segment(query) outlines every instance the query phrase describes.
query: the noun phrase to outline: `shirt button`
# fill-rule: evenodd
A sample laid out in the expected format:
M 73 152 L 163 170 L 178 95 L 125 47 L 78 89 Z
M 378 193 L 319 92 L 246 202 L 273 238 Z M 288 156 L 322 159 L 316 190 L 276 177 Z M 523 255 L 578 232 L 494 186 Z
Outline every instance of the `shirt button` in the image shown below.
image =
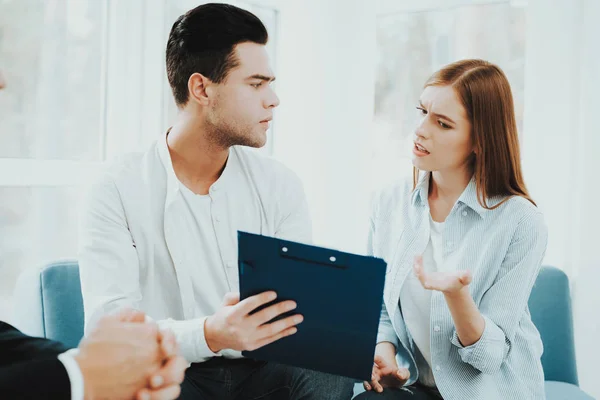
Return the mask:
M 436 372 L 437 371 L 440 371 L 441 369 L 441 368 L 439 365 L 435 367 Z
M 434 330 L 435 332 L 439 332 L 441 330 L 440 326 L 436 325 L 434 328 Z
M 467 215 L 467 211 L 463 211 L 462 214 L 462 215 L 466 217 Z

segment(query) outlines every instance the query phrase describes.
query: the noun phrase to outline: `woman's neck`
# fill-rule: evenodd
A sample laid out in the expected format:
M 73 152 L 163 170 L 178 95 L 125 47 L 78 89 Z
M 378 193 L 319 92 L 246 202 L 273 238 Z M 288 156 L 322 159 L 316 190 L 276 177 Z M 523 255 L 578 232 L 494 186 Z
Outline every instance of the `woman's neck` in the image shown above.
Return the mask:
M 428 199 L 432 218 L 438 222 L 443 222 L 449 214 L 457 201 L 471 180 L 472 174 L 465 170 L 452 172 L 435 171 L 431 173 L 429 184 L 429 190 Z

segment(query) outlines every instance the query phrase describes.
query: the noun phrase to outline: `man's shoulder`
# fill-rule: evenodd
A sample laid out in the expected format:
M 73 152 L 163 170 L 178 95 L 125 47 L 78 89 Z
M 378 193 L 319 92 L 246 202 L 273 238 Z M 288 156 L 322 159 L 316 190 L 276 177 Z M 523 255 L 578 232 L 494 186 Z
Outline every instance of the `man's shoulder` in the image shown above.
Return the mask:
M 95 181 L 102 184 L 111 183 L 119 185 L 123 184 L 128 185 L 133 183 L 142 181 L 143 176 L 153 168 L 160 164 L 160 159 L 156 147 L 153 145 L 145 151 L 132 152 L 117 156 L 106 162 Z
M 236 153 L 243 167 L 248 168 L 250 172 L 260 177 L 262 181 L 276 183 L 279 185 L 301 185 L 300 179 L 294 171 L 281 162 L 270 156 L 259 152 L 254 149 L 250 149 L 243 146 L 233 146 L 232 148 Z
M 145 151 L 131 152 L 115 157 L 107 163 L 106 171 L 117 176 L 127 176 L 131 174 L 139 174 L 142 168 L 150 162 L 159 162 L 160 160 L 155 147 L 151 147 Z

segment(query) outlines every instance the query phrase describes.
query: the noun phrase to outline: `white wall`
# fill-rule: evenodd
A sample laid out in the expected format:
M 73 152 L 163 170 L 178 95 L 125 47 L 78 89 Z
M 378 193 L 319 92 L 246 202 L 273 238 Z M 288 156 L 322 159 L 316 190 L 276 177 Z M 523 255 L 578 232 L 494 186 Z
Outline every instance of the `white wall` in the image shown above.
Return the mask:
M 563 269 L 569 274 L 573 272 L 571 263 L 573 230 L 570 222 L 578 211 L 562 212 L 570 209 L 574 189 L 578 183 L 576 173 L 579 142 L 580 108 L 580 48 L 577 44 L 581 42 L 580 31 L 582 12 L 581 1 L 561 0 L 555 1 L 553 7 L 548 7 L 545 1 L 530 1 L 528 9 L 525 88 L 526 92 L 523 143 L 523 162 L 526 181 L 533 197 L 544 212 L 549 229 L 549 242 L 545 262 Z
M 597 342 L 600 335 L 599 322 L 600 297 L 597 292 L 600 281 L 600 254 L 598 250 L 600 215 L 595 208 L 600 192 L 598 185 L 600 138 L 596 121 L 600 104 L 598 96 L 600 92 L 600 57 L 597 40 L 600 35 L 600 26 L 596 23 L 600 16 L 600 2 L 593 0 L 555 0 L 550 7 L 545 0 L 529 0 L 526 80 L 525 129 L 523 155 L 527 182 L 545 214 L 549 229 L 549 245 L 545 262 L 558 266 L 568 273 L 572 283 L 577 360 L 581 387 L 594 397 L 600 397 L 600 384 L 595 373 L 597 361 L 600 357 L 600 347 Z
M 581 81 L 582 94 L 580 103 L 581 109 L 580 133 L 584 136 L 581 147 L 576 148 L 576 156 L 580 161 L 580 167 L 577 171 L 579 186 L 572 194 L 572 198 L 576 200 L 575 206 L 582 216 L 577 220 L 579 235 L 572 252 L 578 255 L 576 261 L 575 316 L 578 357 L 580 368 L 579 372 L 582 386 L 589 389 L 590 394 L 600 399 L 600 383 L 597 376 L 597 364 L 600 357 L 600 347 L 598 343 L 600 336 L 600 298 L 598 286 L 600 285 L 600 235 L 597 230 L 600 225 L 600 213 L 597 208 L 600 197 L 600 162 L 598 155 L 600 148 L 600 135 L 597 116 L 600 109 L 600 56 L 598 42 L 600 35 L 600 26 L 598 22 L 600 15 L 600 3 L 596 0 L 585 0 L 584 5 L 584 26 L 580 40 L 583 42 Z
M 297 172 L 304 182 L 313 215 L 315 243 L 357 252 L 365 249 L 367 230 L 369 193 L 362 189 L 366 174 L 364 147 L 368 137 L 373 108 L 375 43 L 374 14 L 366 2 L 356 0 L 346 1 L 341 8 L 338 1 L 288 1 L 282 6 L 279 37 L 277 90 L 282 102 L 276 114 L 277 130 L 274 140 L 274 155 Z

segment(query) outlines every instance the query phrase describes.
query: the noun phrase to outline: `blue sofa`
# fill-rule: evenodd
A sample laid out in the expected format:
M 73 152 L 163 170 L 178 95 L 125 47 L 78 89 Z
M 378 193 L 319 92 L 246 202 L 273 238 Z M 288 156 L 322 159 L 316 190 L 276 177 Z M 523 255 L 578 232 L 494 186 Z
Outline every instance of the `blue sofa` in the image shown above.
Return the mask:
M 69 346 L 76 347 L 83 335 L 84 316 L 77 261 L 61 261 L 46 266 L 37 271 L 29 271 L 20 278 L 15 292 L 16 306 L 15 322 L 19 328 L 30 335 L 44 337 L 60 341 Z M 541 271 L 533 289 L 529 302 L 532 319 L 540 332 L 544 346 L 542 361 L 546 379 L 547 400 L 589 400 L 593 398 L 579 389 L 575 353 L 570 290 L 568 279 L 564 272 L 554 267 L 544 266 Z M 362 383 L 355 386 L 355 395 L 363 391 Z

